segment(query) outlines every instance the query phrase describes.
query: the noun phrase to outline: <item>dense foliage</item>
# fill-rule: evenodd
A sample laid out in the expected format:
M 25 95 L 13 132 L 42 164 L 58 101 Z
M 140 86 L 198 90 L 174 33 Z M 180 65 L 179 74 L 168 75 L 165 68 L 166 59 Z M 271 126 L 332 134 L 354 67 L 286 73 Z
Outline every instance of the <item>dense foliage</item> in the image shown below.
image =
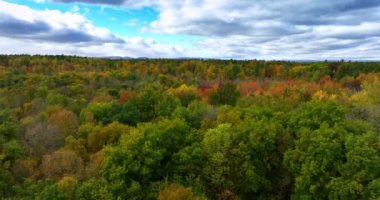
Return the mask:
M 378 199 L 380 195 L 380 62 L 318 62 L 310 63 L 270 61 L 198 60 L 116 60 L 58 56 L 20 56 L 0 56 L 0 198 L 5 199 L 92 199 L 96 200 L 121 199 L 197 200 L 216 199 Z

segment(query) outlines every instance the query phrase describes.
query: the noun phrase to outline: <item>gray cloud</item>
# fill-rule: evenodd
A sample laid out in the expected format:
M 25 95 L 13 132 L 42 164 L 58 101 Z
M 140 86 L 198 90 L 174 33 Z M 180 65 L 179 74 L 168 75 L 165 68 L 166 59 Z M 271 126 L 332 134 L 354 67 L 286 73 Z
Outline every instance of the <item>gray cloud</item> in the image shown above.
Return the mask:
M 42 21 L 30 22 L 22 20 L 17 19 L 13 17 L 5 15 L 0 15 L 0 35 L 5 36 L 15 36 L 27 34 L 34 34 L 49 31 L 51 30 L 51 27 L 46 23 Z
M 277 0 L 273 1 L 261 0 L 254 1 L 248 0 L 222 0 L 217 2 L 210 0 L 204 0 L 200 1 L 184 1 L 173 3 L 163 3 L 158 8 L 160 12 L 159 18 L 153 23 L 150 29 L 155 32 L 188 34 L 213 36 L 230 35 L 255 35 L 259 33 L 278 35 L 278 33 L 285 36 L 305 31 L 299 29 L 299 26 L 305 26 L 311 28 L 314 26 L 329 25 L 357 25 L 363 23 L 363 21 L 379 21 L 380 17 L 380 0 L 334 0 L 336 1 L 324 0 L 319 1 L 311 0 Z M 285 25 L 279 28 L 278 24 Z
M 355 10 L 362 9 L 372 8 L 375 7 L 380 6 L 380 1 L 376 0 L 353 0 L 349 1 L 346 1 L 344 4 L 342 1 L 342 6 L 340 8 L 341 11 Z
M 216 34 L 221 36 L 234 34 L 238 33 L 241 34 L 245 34 L 249 28 L 250 27 L 244 24 L 245 23 L 241 23 L 234 21 L 229 22 L 227 21 L 223 21 L 215 19 L 207 19 L 203 20 L 198 20 L 194 22 L 194 27 L 189 27 L 189 30 L 183 30 L 193 35 L 209 35 L 210 32 L 215 32 Z
M 62 30 L 64 31 L 60 31 L 53 34 L 49 34 L 45 36 L 37 37 L 39 39 L 46 40 L 63 43 L 70 43 L 87 42 L 96 41 L 97 38 L 95 38 L 92 36 L 86 33 L 78 31 L 72 30 Z
M 0 36 L 7 37 L 25 39 L 43 41 L 53 42 L 60 43 L 121 43 L 125 42 L 122 39 L 111 33 L 106 35 L 102 37 L 92 34 L 90 30 L 86 30 L 81 27 L 74 28 L 67 24 L 63 24 L 58 28 L 54 26 L 54 24 L 48 22 L 48 19 L 44 19 L 43 17 L 36 17 L 36 19 L 30 19 L 18 18 L 21 17 L 0 9 Z M 79 22 L 83 25 L 88 22 Z M 46 16 L 47 18 L 50 16 Z
M 55 31 L 50 25 L 45 22 L 41 21 L 30 22 L 10 17 L 5 17 L 0 20 L 0 36 L 13 37 L 19 38 L 40 40 L 45 41 L 49 41 L 61 43 L 68 43 L 87 42 L 96 41 L 96 38 L 84 32 L 74 30 L 66 29 Z
M 51 32 L 43 34 L 31 36 L 32 35 L 24 35 L 24 38 L 39 40 L 55 42 L 60 43 L 81 43 L 85 42 L 86 43 L 121 43 L 125 42 L 120 38 L 115 37 L 117 36 L 112 36 L 111 38 L 105 39 L 98 38 L 95 36 L 90 35 L 87 33 L 75 30 L 71 30 L 67 29 L 69 30 L 64 30 Z

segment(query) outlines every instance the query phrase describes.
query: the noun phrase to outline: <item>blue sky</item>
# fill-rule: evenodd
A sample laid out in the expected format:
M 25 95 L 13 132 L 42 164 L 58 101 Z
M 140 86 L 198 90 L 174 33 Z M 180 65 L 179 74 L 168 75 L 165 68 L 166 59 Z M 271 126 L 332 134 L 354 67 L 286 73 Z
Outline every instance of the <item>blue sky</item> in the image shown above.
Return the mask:
M 284 0 L 214 0 L 0 0 L 0 54 L 62 54 L 88 56 L 118 56 L 164 58 L 189 57 L 249 59 L 283 59 L 290 60 L 319 59 L 376 60 L 380 59 L 380 0 L 374 0 L 294 0 L 290 1 Z

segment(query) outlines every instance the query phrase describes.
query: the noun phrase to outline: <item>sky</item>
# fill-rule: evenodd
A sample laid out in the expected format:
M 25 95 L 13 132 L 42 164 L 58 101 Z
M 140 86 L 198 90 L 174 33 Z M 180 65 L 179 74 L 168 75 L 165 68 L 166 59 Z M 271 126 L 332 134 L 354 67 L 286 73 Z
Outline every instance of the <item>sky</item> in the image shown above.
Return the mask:
M 205 58 L 228 59 L 302 60 L 380 60 L 380 0 L 0 0 L 0 54 L 59 54 L 98 57 L 114 56 L 160 58 Z

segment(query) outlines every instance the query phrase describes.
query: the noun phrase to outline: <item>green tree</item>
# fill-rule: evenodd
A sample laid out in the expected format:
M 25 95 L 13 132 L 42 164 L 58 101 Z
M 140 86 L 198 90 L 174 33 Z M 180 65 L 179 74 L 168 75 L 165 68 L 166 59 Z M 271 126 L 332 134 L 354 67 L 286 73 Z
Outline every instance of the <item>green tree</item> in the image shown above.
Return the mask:
M 228 154 L 232 151 L 233 145 L 233 131 L 230 124 L 220 124 L 217 128 L 207 131 L 204 138 L 203 142 L 203 146 L 207 159 L 207 163 L 205 166 L 203 174 L 210 187 L 212 193 L 220 194 L 226 190 L 232 190 L 233 186 L 233 181 L 231 176 L 233 176 L 233 169 L 230 164 L 232 156 Z
M 108 103 L 92 103 L 87 106 L 87 108 L 82 110 L 81 113 L 81 115 L 82 121 L 84 117 L 86 112 L 89 111 L 92 113 L 96 121 L 103 124 L 108 124 L 112 122 L 115 117 L 120 111 L 119 105 L 116 104 L 112 102 Z
M 163 179 L 171 174 L 172 156 L 185 146 L 186 137 L 189 133 L 189 128 L 187 124 L 180 120 L 177 119 L 173 120 L 164 120 L 157 123 L 148 123 L 140 126 L 136 129 L 131 131 L 130 134 L 124 135 L 121 139 L 120 145 L 105 149 L 105 159 L 102 171 L 103 176 L 111 186 L 115 198 L 134 199 L 149 199 L 155 197 L 155 199 L 157 194 L 151 191 L 152 184 Z
M 240 95 L 240 94 L 233 83 L 226 83 L 228 84 L 224 84 L 219 87 L 218 90 L 210 94 L 210 103 L 214 105 L 225 105 L 223 104 L 231 105 L 235 105 Z
M 310 101 L 312 102 L 307 102 L 301 105 L 298 110 L 294 111 L 289 120 L 289 125 L 292 130 L 296 131 L 302 128 L 308 128 L 312 130 L 320 129 L 321 124 L 326 123 L 330 126 L 334 126 L 336 124 L 344 121 L 346 111 L 344 107 L 336 102 L 332 101 L 325 101 L 327 102 L 319 101 Z
M 140 120 L 140 112 L 137 107 L 135 102 L 131 100 L 129 100 L 121 106 L 121 109 L 115 118 L 120 122 L 126 124 L 133 126 L 135 126 Z
M 374 181 L 380 177 L 380 172 L 378 167 L 380 151 L 378 147 L 379 136 L 374 134 L 372 130 L 362 123 L 350 121 L 346 124 L 329 127 L 327 123 L 323 123 L 319 129 L 312 131 L 304 128 L 300 133 L 294 149 L 286 151 L 285 155 L 284 164 L 291 171 L 295 178 L 294 192 L 293 197 L 297 199 L 307 198 L 312 199 L 366 199 L 373 198 L 373 193 L 377 192 L 373 187 Z
M 328 192 L 327 185 L 338 172 L 338 166 L 342 160 L 344 155 L 342 145 L 342 138 L 348 133 L 341 127 L 331 128 L 325 123 L 320 126 L 320 129 L 313 131 L 307 129 L 303 129 L 299 134 L 299 138 L 296 142 L 295 150 L 288 150 L 285 154 L 284 162 L 295 177 L 295 183 L 294 194 L 296 198 L 323 199 L 327 198 Z
M 180 101 L 173 95 L 166 93 L 165 95 L 164 93 L 158 102 L 158 103 L 155 107 L 156 114 L 159 116 L 164 117 L 170 117 L 176 108 L 180 106 Z
M 211 198 L 227 198 L 226 195 L 230 198 L 237 196 L 243 199 L 256 198 L 285 198 L 285 191 L 280 191 L 290 183 L 286 181 L 288 175 L 281 166 L 281 159 L 282 153 L 278 147 L 283 146 L 280 135 L 283 130 L 282 124 L 273 119 L 264 118 L 260 119 L 247 118 L 234 126 L 230 124 L 219 124 L 216 128 L 208 130 L 205 134 L 203 141 L 203 147 L 206 160 L 204 165 L 203 176 Z
M 14 177 L 12 175 L 9 168 L 10 168 L 10 162 L 4 162 L 3 164 L 3 160 L 0 157 L 0 196 L 3 197 L 7 197 L 12 196 L 14 195 L 12 187 L 15 183 Z
M 76 191 L 75 195 L 76 199 L 81 200 L 110 200 L 114 199 L 112 193 L 107 189 L 107 185 L 108 183 L 101 179 L 91 179 L 89 180 L 84 182 L 80 184 Z
M 13 160 L 20 157 L 23 153 L 23 151 L 22 147 L 19 143 L 19 142 L 15 140 L 11 140 L 3 145 L 3 156 L 5 156 L 5 158 Z
M 38 194 L 39 193 L 32 195 L 38 200 L 65 200 L 67 199 L 66 195 L 63 191 L 59 189 L 57 185 L 53 184 L 46 186 L 42 191 L 42 192 Z
M 200 128 L 201 126 L 202 120 L 206 118 L 206 114 L 207 112 L 210 108 L 210 106 L 203 102 L 199 101 L 194 101 L 187 106 L 189 107 L 177 107 L 173 114 L 173 117 L 182 119 L 188 123 L 191 127 L 196 128 Z
M 147 86 L 140 94 L 137 100 L 136 99 L 137 106 L 140 112 L 141 121 L 146 122 L 150 121 L 158 116 L 157 115 L 155 108 L 158 104 L 160 100 L 161 97 L 159 88 L 152 86 Z
M 380 179 L 380 171 L 379 167 L 380 159 L 380 148 L 376 148 L 380 137 L 372 131 L 368 131 L 363 133 L 352 133 L 345 137 L 344 145 L 345 149 L 345 162 L 340 165 L 339 170 L 339 177 L 334 177 L 327 186 L 329 190 L 329 199 L 367 199 L 376 198 L 372 193 L 379 194 L 379 189 L 371 188 L 371 184 L 375 184 L 375 181 Z

